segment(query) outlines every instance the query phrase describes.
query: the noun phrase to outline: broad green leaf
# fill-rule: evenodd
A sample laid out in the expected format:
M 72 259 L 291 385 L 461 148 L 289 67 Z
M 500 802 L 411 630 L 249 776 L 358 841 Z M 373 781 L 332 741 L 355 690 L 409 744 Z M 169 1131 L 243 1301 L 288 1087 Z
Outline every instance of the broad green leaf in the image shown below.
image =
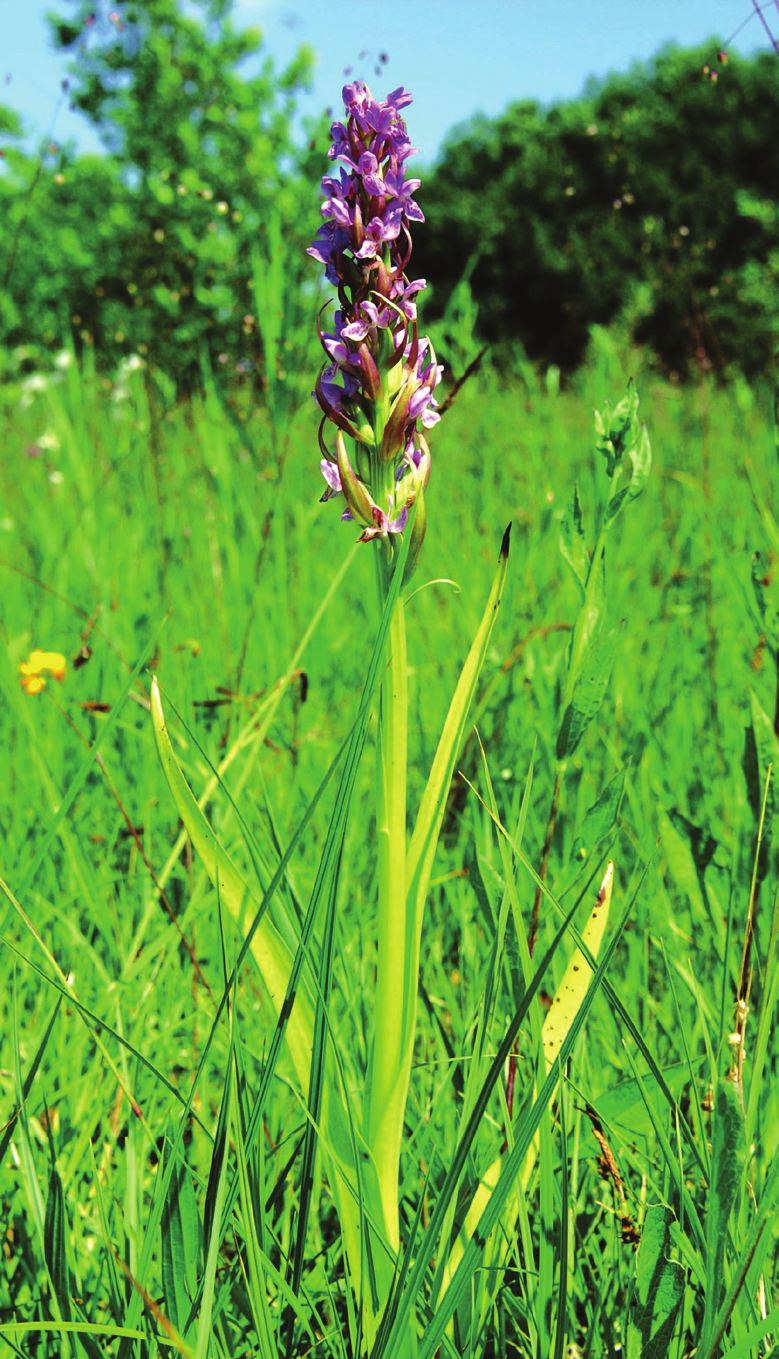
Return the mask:
M 579 834 L 574 841 L 569 857 L 568 864 L 555 885 L 555 892 L 558 899 L 567 891 L 579 875 L 582 865 L 591 860 L 601 844 L 612 832 L 616 826 L 624 791 L 627 769 L 623 769 L 611 779 L 595 802 L 587 811 Z
M 371 1118 L 369 1131 L 370 1143 L 380 1174 L 385 1167 L 382 1183 L 385 1205 L 387 1201 L 387 1168 L 392 1154 L 394 1178 L 403 1132 L 403 1125 L 415 1039 L 419 964 L 424 911 L 431 872 L 455 761 L 462 744 L 469 713 L 501 600 L 508 565 L 510 525 L 503 536 L 496 574 L 481 622 L 463 668 L 452 699 L 417 816 L 416 824 L 406 858 L 405 931 L 405 958 L 400 1029 L 390 1073 L 383 1072 L 378 1097 L 371 1088 L 369 1107 Z
M 684 1270 L 680 1264 L 668 1258 L 670 1247 L 670 1224 L 673 1220 L 673 1213 L 665 1206 L 653 1206 L 648 1209 L 643 1226 L 641 1242 L 636 1261 L 636 1271 L 628 1324 L 627 1359 L 665 1359 L 669 1353 L 684 1292 Z
M 200 1223 L 190 1173 L 185 1161 L 179 1158 L 170 1179 L 161 1220 L 162 1251 L 161 1258 L 163 1291 L 167 1315 L 177 1330 L 183 1333 L 191 1302 L 197 1287 Z
M 229 1140 L 231 1135 L 233 1092 L 233 1036 L 227 1062 L 225 1082 L 211 1162 L 204 1212 L 204 1239 L 205 1263 L 201 1305 L 199 1310 L 196 1352 L 196 1359 L 206 1359 L 211 1335 L 211 1319 L 213 1311 L 217 1269 L 221 1239 L 221 1225 L 227 1182 Z
M 750 689 L 750 707 L 751 725 L 747 730 L 744 763 L 750 805 L 756 822 L 760 820 L 765 797 L 765 821 L 764 832 L 769 831 L 776 806 L 774 787 L 779 771 L 779 742 L 774 732 L 772 721 L 761 705 L 754 691 Z M 769 764 L 772 766 L 772 775 L 766 795 L 766 781 Z
M 580 585 L 583 597 L 586 589 L 590 562 L 583 525 L 582 510 L 576 483 L 573 490 L 571 505 L 566 511 L 561 525 L 560 552 L 569 565 Z
M 680 834 L 664 809 L 659 808 L 659 816 L 662 848 L 667 863 L 670 879 L 675 888 L 685 893 L 690 902 L 692 918 L 700 923 L 709 919 L 709 915 L 701 888 L 701 883 L 688 838 Z
M 621 627 L 612 628 L 603 639 L 590 645 L 574 688 L 573 695 L 564 715 L 557 741 L 557 759 L 562 760 L 574 753 L 587 727 L 600 708 L 608 685 Z
M 70 1319 L 70 1305 L 69 1282 L 65 1240 L 66 1226 L 66 1214 L 63 1187 L 56 1165 L 52 1162 L 49 1179 L 44 1222 L 44 1253 L 52 1285 L 62 1316 L 66 1320 Z
M 707 1263 L 705 1308 L 699 1348 L 705 1354 L 710 1340 L 725 1287 L 725 1249 L 728 1233 L 728 1225 L 742 1174 L 745 1154 L 743 1115 L 738 1087 L 733 1079 L 719 1078 L 715 1092 L 711 1157 L 712 1175 L 707 1203 L 706 1234 Z
M 634 1077 L 625 1079 L 592 1100 L 598 1115 L 604 1123 L 616 1126 L 633 1135 L 650 1133 L 652 1125 L 646 1107 L 645 1099 L 649 1096 L 659 1113 L 668 1106 L 667 1096 L 650 1073 L 644 1079 L 644 1091 Z M 690 1068 L 686 1060 L 662 1069 L 662 1075 L 667 1087 L 677 1101 L 690 1080 Z M 700 1066 L 706 1058 L 701 1057 L 693 1066 Z

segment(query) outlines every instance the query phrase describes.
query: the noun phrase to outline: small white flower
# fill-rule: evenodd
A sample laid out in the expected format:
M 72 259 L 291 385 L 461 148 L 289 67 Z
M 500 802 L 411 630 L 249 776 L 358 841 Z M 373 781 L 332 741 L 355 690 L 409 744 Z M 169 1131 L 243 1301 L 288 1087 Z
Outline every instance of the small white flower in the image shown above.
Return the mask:
M 70 368 L 73 363 L 73 354 L 67 350 L 62 350 L 55 355 L 54 362 L 55 368 L 60 371 L 64 371 Z
M 33 373 L 23 380 L 21 385 L 24 392 L 30 394 L 46 390 L 48 383 L 47 377 L 43 374 L 37 373 Z
M 131 354 L 120 363 L 120 370 L 124 376 L 142 370 L 147 366 L 144 360 L 139 354 Z

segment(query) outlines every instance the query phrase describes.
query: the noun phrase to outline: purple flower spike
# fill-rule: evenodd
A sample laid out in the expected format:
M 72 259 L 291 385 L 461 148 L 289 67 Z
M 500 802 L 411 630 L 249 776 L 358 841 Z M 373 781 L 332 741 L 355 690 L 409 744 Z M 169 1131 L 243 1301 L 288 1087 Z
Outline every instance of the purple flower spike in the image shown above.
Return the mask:
M 338 304 L 331 333 L 319 332 L 327 361 L 317 382 L 315 397 L 323 413 L 319 442 L 326 453 L 323 430 L 336 427 L 336 453 L 322 459 L 321 468 L 326 484 L 323 501 L 344 494 L 348 506 L 343 519 L 353 519 L 362 526 L 361 541 L 381 540 L 386 548 L 407 526 L 410 506 L 420 499 L 413 531 L 414 561 L 424 534 L 423 494 L 430 474 L 430 455 L 422 433 L 440 419 L 433 393 L 443 374 L 429 342 L 417 333 L 417 303 L 426 281 L 409 279 L 406 274 L 411 252 L 411 224 L 425 221 L 414 195 L 420 186 L 419 178 L 406 177 L 405 164 L 413 152 L 402 112 L 413 100 L 402 86 L 378 102 L 365 83 L 358 80 L 343 87 L 346 121 L 333 121 L 328 156 L 339 168 L 322 179 L 324 221 L 308 253 L 323 265 L 327 279 L 338 291 Z M 359 477 L 348 462 L 344 434 L 359 448 Z

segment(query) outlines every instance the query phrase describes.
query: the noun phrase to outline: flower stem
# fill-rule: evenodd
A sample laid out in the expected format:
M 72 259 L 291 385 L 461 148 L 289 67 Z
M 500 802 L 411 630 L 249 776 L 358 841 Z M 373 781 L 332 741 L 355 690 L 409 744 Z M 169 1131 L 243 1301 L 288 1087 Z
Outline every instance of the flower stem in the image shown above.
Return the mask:
M 375 1160 L 385 1229 L 393 1250 L 399 1249 L 398 1179 L 405 1104 L 408 1082 L 407 987 L 416 985 L 416 972 L 409 978 L 407 953 L 410 940 L 406 920 L 406 782 L 407 760 L 407 664 L 404 604 L 398 597 L 390 624 L 388 662 L 381 689 L 377 773 L 378 891 L 378 965 L 374 1017 L 374 1041 L 366 1116 L 368 1142 Z
M 568 655 L 568 665 L 562 700 L 563 715 L 571 701 L 587 648 L 603 622 L 605 610 L 605 595 L 599 600 L 599 575 L 610 524 L 607 518 L 609 508 L 615 496 L 623 469 L 618 465 L 611 477 L 607 498 L 603 507 L 597 541 L 590 561 L 584 598 L 574 625 Z M 557 760 L 552 798 L 539 869 L 540 882 L 546 881 L 554 834 L 568 760 Z M 529 949 L 531 957 L 538 932 L 542 891 L 540 884 L 536 890 L 528 936 Z
M 545 883 L 547 874 L 557 816 L 559 810 L 565 762 L 558 762 L 556 770 L 552 799 L 539 868 L 539 879 Z M 539 884 L 535 894 L 528 937 L 528 948 L 531 958 L 533 952 L 538 932 L 542 889 Z

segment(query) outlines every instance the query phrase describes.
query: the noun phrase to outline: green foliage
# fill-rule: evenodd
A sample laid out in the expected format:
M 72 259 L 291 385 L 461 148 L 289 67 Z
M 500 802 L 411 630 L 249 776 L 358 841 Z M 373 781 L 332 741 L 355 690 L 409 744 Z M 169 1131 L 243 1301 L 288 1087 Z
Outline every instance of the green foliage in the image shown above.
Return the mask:
M 684 1277 L 681 1265 L 670 1258 L 670 1226 L 674 1216 L 666 1207 L 656 1206 L 648 1209 L 636 1262 L 636 1275 L 628 1335 L 628 1359 L 665 1359 L 672 1351 L 672 1344 L 677 1316 L 684 1294 Z
M 712 1170 L 707 1209 L 706 1230 L 707 1263 L 705 1307 L 700 1340 L 701 1350 L 706 1351 L 725 1290 L 725 1261 L 729 1220 L 734 1206 L 742 1175 L 745 1156 L 743 1112 L 737 1080 L 732 1077 L 718 1080 L 715 1095 L 711 1160 Z
M 8 152 L 9 174 L 0 179 L 0 269 L 6 272 L 0 334 L 7 344 L 64 345 L 95 346 L 101 366 L 112 366 L 122 354 L 138 352 L 173 377 L 180 391 L 201 385 L 203 362 L 235 381 L 253 376 L 257 389 L 267 383 L 263 304 L 255 290 L 255 255 L 274 251 L 274 268 L 283 271 L 286 295 L 300 304 L 307 263 L 304 249 L 316 228 L 315 190 L 318 166 L 312 171 L 310 150 L 296 151 L 291 128 L 296 95 L 308 82 L 312 56 L 303 49 L 289 68 L 277 75 L 268 59 L 259 64 L 261 40 L 257 30 L 235 31 L 226 4 L 201 3 L 184 9 L 174 0 L 139 0 L 106 14 L 82 0 L 73 0 L 74 20 L 65 25 L 52 21 L 55 41 L 72 50 L 71 98 L 97 128 L 109 152 L 104 158 L 74 157 L 65 151 L 34 160 Z M 284 383 L 296 356 L 277 348 L 273 376 Z
M 308 1119 L 308 1069 L 299 1081 L 245 936 L 261 910 L 300 965 L 283 1004 L 288 1027 L 312 987 L 334 1059 L 331 1084 L 351 1112 L 366 1071 L 375 994 L 376 846 L 370 749 L 377 737 L 359 697 L 380 630 L 365 601 L 374 587 L 370 557 L 317 505 L 316 412 L 304 409 L 294 424 L 259 408 L 238 420 L 212 389 L 183 404 L 162 374 L 125 372 L 108 388 L 89 366 L 71 365 L 0 387 L 1 750 L 0 821 L 3 827 L 0 1193 L 8 1246 L 0 1276 L 0 1340 L 36 1359 L 83 1351 L 141 1359 L 172 1350 L 165 1318 L 201 1359 L 318 1352 L 333 1359 L 360 1353 L 359 1300 L 348 1290 L 332 1180 L 321 1168 L 327 1125 Z M 774 1017 L 779 961 L 775 850 L 759 887 L 740 1102 L 718 1131 L 705 1098 L 729 1032 L 754 866 L 754 789 L 764 790 L 777 675 L 756 593 L 753 554 L 770 574 L 774 455 L 770 393 L 764 387 L 684 391 L 636 373 L 656 464 L 644 490 L 608 527 L 608 609 L 600 635 L 625 619 L 601 703 L 567 764 L 532 961 L 525 937 L 555 771 L 568 647 L 612 489 L 591 416 L 626 385 L 619 352 L 602 337 L 600 364 L 567 389 L 501 385 L 487 372 L 466 387 L 439 427 L 420 584 L 408 602 L 410 805 L 418 807 L 455 686 L 484 611 L 504 521 L 513 518 L 512 551 L 494 627 L 484 629 L 473 709 L 485 758 L 458 707 L 452 718 L 452 747 L 433 782 L 441 835 L 430 878 L 421 965 L 423 993 L 404 1128 L 396 1318 L 372 1344 L 388 1356 L 416 1329 L 423 1354 L 535 1354 L 537 1340 L 594 1354 L 636 1344 L 679 1355 L 701 1344 L 709 1267 L 718 1271 L 708 1346 L 754 1359 L 776 1333 L 777 1047 Z M 543 1090 L 536 1067 L 539 991 L 555 994 L 608 858 L 615 860 L 613 917 L 586 1013 Z M 171 719 L 167 738 L 215 836 L 192 850 L 160 769 L 150 727 L 149 660 L 185 722 Z M 448 1246 L 496 1160 L 505 1167 L 449 1290 L 441 1286 Z M 17 668 L 35 644 L 64 651 L 68 674 L 34 697 L 22 692 Z M 626 1196 L 600 1178 L 589 1106 L 598 1114 Z M 341 817 L 343 747 L 353 740 L 351 817 Z M 703 446 L 711 466 L 711 538 L 704 537 Z M 541 1151 L 520 1195 L 520 1170 L 538 1129 Z M 745 712 L 753 726 L 753 767 L 743 774 Z M 334 870 L 324 892 L 316 884 L 326 847 Z M 220 845 L 234 868 L 211 886 Z M 624 1231 L 625 1213 L 643 1237 L 638 1258 Z M 712 633 L 706 626 L 706 572 L 712 572 Z M 504 1073 L 515 1062 L 512 1116 Z M 561 533 L 577 565 L 555 550 Z M 426 832 L 411 865 L 427 859 Z M 320 1151 L 303 1163 L 307 1137 Z
M 579 673 L 575 680 L 571 700 L 564 713 L 557 741 L 557 758 L 562 761 L 572 755 L 578 746 L 588 726 L 599 711 L 607 690 L 620 633 L 620 629 L 615 627 L 589 645 Z
M 583 360 L 592 327 L 620 320 L 633 340 L 649 345 L 664 368 L 678 374 L 737 365 L 750 374 L 768 371 L 776 344 L 777 185 L 779 160 L 775 130 L 779 116 L 779 66 L 773 53 L 749 59 L 731 57 L 714 83 L 704 71 L 718 47 L 715 39 L 695 50 L 665 49 L 652 62 L 589 87 L 581 99 L 543 108 L 525 100 L 492 121 L 479 116 L 451 136 L 433 176 L 420 192 L 428 224 L 414 254 L 422 273 L 434 281 L 433 306 L 442 311 L 459 281 L 465 259 L 478 308 L 479 337 L 505 346 L 520 340 L 530 357 L 572 368 Z
M 438 354 L 459 377 L 484 341 L 496 346 L 502 365 L 518 372 L 528 356 L 567 373 L 583 361 L 595 327 L 616 324 L 630 341 L 650 347 L 662 369 L 680 377 L 736 368 L 751 376 L 768 372 L 777 351 L 779 252 L 777 120 L 779 116 L 779 65 L 772 54 L 721 63 L 716 83 L 704 71 L 718 47 L 714 39 L 697 49 L 662 51 L 652 62 L 588 87 L 582 98 L 544 108 L 525 100 L 494 120 L 478 117 L 454 133 L 420 194 L 428 222 L 415 241 L 415 266 L 433 285 L 428 315 Z M 267 313 L 256 290 L 255 247 L 282 271 L 288 296 L 313 302 L 313 279 L 304 252 L 318 225 L 316 189 L 323 167 L 313 127 L 306 142 L 292 135 L 297 95 L 309 80 L 312 56 L 306 49 L 281 73 L 262 54 L 260 33 L 233 25 L 230 4 L 215 0 L 127 0 L 109 13 L 85 0 L 60 0 L 68 12 L 49 16 L 54 44 L 72 55 L 70 96 L 101 135 L 108 155 L 102 160 L 44 147 L 37 158 L 19 150 L 19 119 L 0 107 L 0 133 L 7 169 L 0 182 L 0 342 L 42 348 L 95 346 L 99 365 L 110 369 L 122 355 L 141 352 L 186 392 L 200 386 L 204 361 L 224 378 L 266 389 Z M 273 370 L 279 383 L 301 363 L 289 347 L 287 319 Z
M 186 1340 L 186 1322 L 197 1287 L 198 1268 L 200 1260 L 200 1220 L 190 1171 L 183 1159 L 173 1167 L 161 1219 L 161 1272 L 165 1315 Z

